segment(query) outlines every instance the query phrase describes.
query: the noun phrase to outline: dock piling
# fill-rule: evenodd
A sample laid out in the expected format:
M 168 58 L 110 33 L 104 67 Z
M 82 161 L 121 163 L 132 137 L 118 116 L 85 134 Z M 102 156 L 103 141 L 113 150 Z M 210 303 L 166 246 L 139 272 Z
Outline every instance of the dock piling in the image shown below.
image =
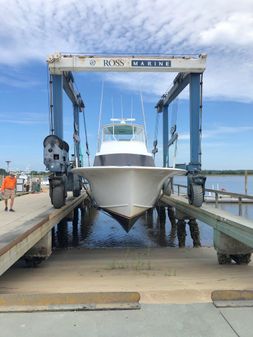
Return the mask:
M 183 219 L 179 219 L 177 223 L 177 232 L 179 248 L 183 248 L 185 247 L 186 231 L 186 221 Z
M 58 243 L 60 247 L 65 248 L 68 246 L 68 240 L 67 223 L 67 219 L 65 218 L 58 223 L 57 228 L 57 235 Z
M 27 265 L 35 266 L 44 260 L 45 260 L 51 255 L 52 251 L 52 231 L 49 231 L 42 239 L 27 252 L 24 256 L 24 260 L 25 260 Z
M 250 262 L 251 254 L 253 250 L 252 248 L 216 229 L 214 229 L 214 248 L 215 248 L 217 252 L 218 260 L 219 264 L 230 264 L 232 259 L 238 264 L 247 264 Z
M 196 247 L 201 247 L 200 237 L 200 233 L 198 224 L 196 220 L 197 219 L 190 219 L 188 224 L 189 224 L 190 231 L 192 240 L 193 240 L 193 247 L 198 248 Z

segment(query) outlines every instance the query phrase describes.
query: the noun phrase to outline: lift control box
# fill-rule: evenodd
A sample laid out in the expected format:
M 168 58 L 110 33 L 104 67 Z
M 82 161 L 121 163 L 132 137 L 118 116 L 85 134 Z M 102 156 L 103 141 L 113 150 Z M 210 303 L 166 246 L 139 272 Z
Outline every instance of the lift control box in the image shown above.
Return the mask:
M 69 160 L 69 145 L 64 141 L 55 135 L 50 135 L 45 138 L 43 143 L 44 147 L 44 163 L 46 167 L 50 172 L 57 173 L 65 173 L 67 172 L 70 165 Z

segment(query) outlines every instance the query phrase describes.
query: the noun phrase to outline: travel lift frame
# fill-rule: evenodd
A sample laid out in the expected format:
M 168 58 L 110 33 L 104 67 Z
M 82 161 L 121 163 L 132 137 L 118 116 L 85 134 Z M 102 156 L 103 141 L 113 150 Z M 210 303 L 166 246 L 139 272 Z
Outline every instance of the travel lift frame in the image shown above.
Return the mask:
M 187 170 L 187 191 L 189 203 L 197 207 L 201 207 L 204 200 L 204 193 L 206 177 L 201 174 L 201 145 L 202 123 L 202 99 L 203 77 L 203 73 L 192 73 L 180 72 L 173 81 L 173 85 L 170 90 L 163 95 L 156 105 L 157 113 L 163 113 L 163 167 L 169 167 L 169 148 L 177 139 L 178 135 L 176 132 L 176 127 L 174 124 L 171 129 L 171 139 L 169 139 L 168 107 L 186 87 L 189 84 L 190 108 L 190 162 L 188 165 L 184 164 L 176 165 L 177 168 L 183 168 Z M 157 152 L 156 146 L 158 145 L 155 140 L 153 153 Z M 169 192 L 171 189 L 170 184 L 169 186 Z
M 58 53 L 50 56 L 47 60 L 50 76 L 50 108 L 53 128 L 50 135 L 44 139 L 44 162 L 48 170 L 52 173 L 50 179 L 50 195 L 52 203 L 56 209 L 64 206 L 67 190 L 73 190 L 74 196 L 80 193 L 81 185 L 79 177 L 71 175 L 71 165 L 68 159 L 68 145 L 63 140 L 63 88 L 73 104 L 74 116 L 74 121 L 75 157 L 76 166 L 79 166 L 80 162 L 79 119 L 79 111 L 83 111 L 84 104 L 79 93 L 74 90 L 74 79 L 71 71 L 81 72 L 179 72 L 174 81 L 174 85 L 169 92 L 162 96 L 156 106 L 158 113 L 163 113 L 163 166 L 168 166 L 169 148 L 168 106 L 189 83 L 190 89 L 190 163 L 186 167 L 188 174 L 188 190 L 189 202 L 196 206 L 201 206 L 203 202 L 205 179 L 201 174 L 201 117 L 201 97 L 202 75 L 205 69 L 206 59 L 207 55 L 203 54 L 196 56 L 153 56 L 149 55 L 135 56 L 100 56 L 73 54 L 62 54 Z
M 65 200 L 67 195 L 67 191 L 73 191 L 73 196 L 79 196 L 82 185 L 81 178 L 71 172 L 72 167 L 79 167 L 82 162 L 80 154 L 79 116 L 79 113 L 82 112 L 85 106 L 81 97 L 80 93 L 76 92 L 74 85 L 74 79 L 71 72 L 64 72 L 60 75 L 57 75 L 50 73 L 50 114 L 51 134 L 45 138 L 43 143 L 44 147 L 44 163 L 46 167 L 51 173 L 49 178 L 50 188 L 49 192 L 51 201 L 55 208 L 60 208 L 65 204 Z M 63 89 L 73 104 L 73 124 L 74 132 L 73 137 L 75 145 L 74 152 L 74 157 L 70 163 L 69 158 L 69 146 L 63 139 Z

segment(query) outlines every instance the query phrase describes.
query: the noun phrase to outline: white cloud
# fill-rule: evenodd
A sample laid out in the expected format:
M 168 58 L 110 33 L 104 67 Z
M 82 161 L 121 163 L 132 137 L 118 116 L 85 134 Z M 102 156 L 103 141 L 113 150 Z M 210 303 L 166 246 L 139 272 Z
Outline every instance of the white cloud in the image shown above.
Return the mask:
M 238 134 L 248 132 L 253 132 L 253 126 L 220 126 L 215 129 L 203 131 L 203 137 L 206 138 L 210 138 L 214 136 L 220 135 L 233 134 Z
M 32 78 L 26 75 L 22 76 L 16 73 L 15 74 L 11 73 L 14 71 L 11 69 L 9 69 L 9 73 L 4 74 L 3 71 L 0 75 L 0 84 L 18 88 L 23 89 L 29 88 L 32 86 L 38 86 L 40 83 L 41 82 L 36 79 Z
M 0 0 L 0 50 L 2 69 L 7 65 L 21 65 L 34 60 L 45 61 L 47 55 L 56 51 L 96 53 L 138 53 L 193 53 L 208 52 L 207 70 L 205 76 L 205 97 L 244 101 L 253 101 L 253 84 L 252 80 L 253 70 L 253 0 L 242 0 L 239 5 L 237 0 L 201 0 L 187 1 L 173 0 L 169 2 L 165 0 L 131 0 L 127 2 L 115 0 L 104 1 L 100 0 L 87 1 L 77 0 L 28 0 L 24 1 L 16 0 Z M 119 83 L 130 89 L 135 89 L 139 84 L 138 80 L 143 78 L 144 91 L 155 94 L 162 94 L 167 88 L 171 76 L 166 74 L 149 74 L 122 76 L 125 74 L 117 74 L 113 77 L 107 77 L 113 81 Z
M 243 134 L 248 132 L 252 133 L 253 131 L 253 126 L 220 126 L 214 129 L 204 129 L 202 134 L 202 138 L 203 140 L 207 139 L 211 139 L 219 137 L 223 137 L 223 136 L 236 134 L 238 135 Z M 179 135 L 180 142 L 181 141 L 187 141 L 191 138 L 189 133 L 183 133 Z
M 14 117 L 12 113 L 8 113 L 4 112 L 6 113 L 0 113 L 0 123 L 9 124 L 18 124 L 27 125 L 40 124 L 38 125 L 44 124 L 48 125 L 48 113 L 44 114 L 39 113 L 21 112 L 19 112 L 19 118 L 16 118 L 16 114 Z
M 200 33 L 201 42 L 205 45 L 210 46 L 210 45 L 217 46 L 221 46 L 229 43 L 232 47 L 239 46 L 245 46 L 253 43 L 253 29 L 252 31 L 253 23 L 253 13 L 246 13 L 235 13 L 222 20 L 218 22 L 212 27 Z

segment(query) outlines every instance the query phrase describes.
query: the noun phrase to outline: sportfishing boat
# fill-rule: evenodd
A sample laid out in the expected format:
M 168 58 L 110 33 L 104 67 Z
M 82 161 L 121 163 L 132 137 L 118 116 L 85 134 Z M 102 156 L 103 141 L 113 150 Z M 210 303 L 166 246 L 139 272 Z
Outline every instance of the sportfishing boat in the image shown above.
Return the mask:
M 186 171 L 180 169 L 155 167 L 154 160 L 152 154 L 147 151 L 146 138 L 144 126 L 135 124 L 133 119 L 125 119 L 111 119 L 112 123 L 102 127 L 101 137 L 99 146 L 99 150 L 96 154 L 93 167 L 81 167 L 71 170 L 75 173 L 82 176 L 89 181 L 92 195 L 97 205 L 101 208 L 110 213 L 129 219 L 135 218 L 148 209 L 154 207 L 160 196 L 163 185 L 170 178 L 176 175 L 184 175 Z

